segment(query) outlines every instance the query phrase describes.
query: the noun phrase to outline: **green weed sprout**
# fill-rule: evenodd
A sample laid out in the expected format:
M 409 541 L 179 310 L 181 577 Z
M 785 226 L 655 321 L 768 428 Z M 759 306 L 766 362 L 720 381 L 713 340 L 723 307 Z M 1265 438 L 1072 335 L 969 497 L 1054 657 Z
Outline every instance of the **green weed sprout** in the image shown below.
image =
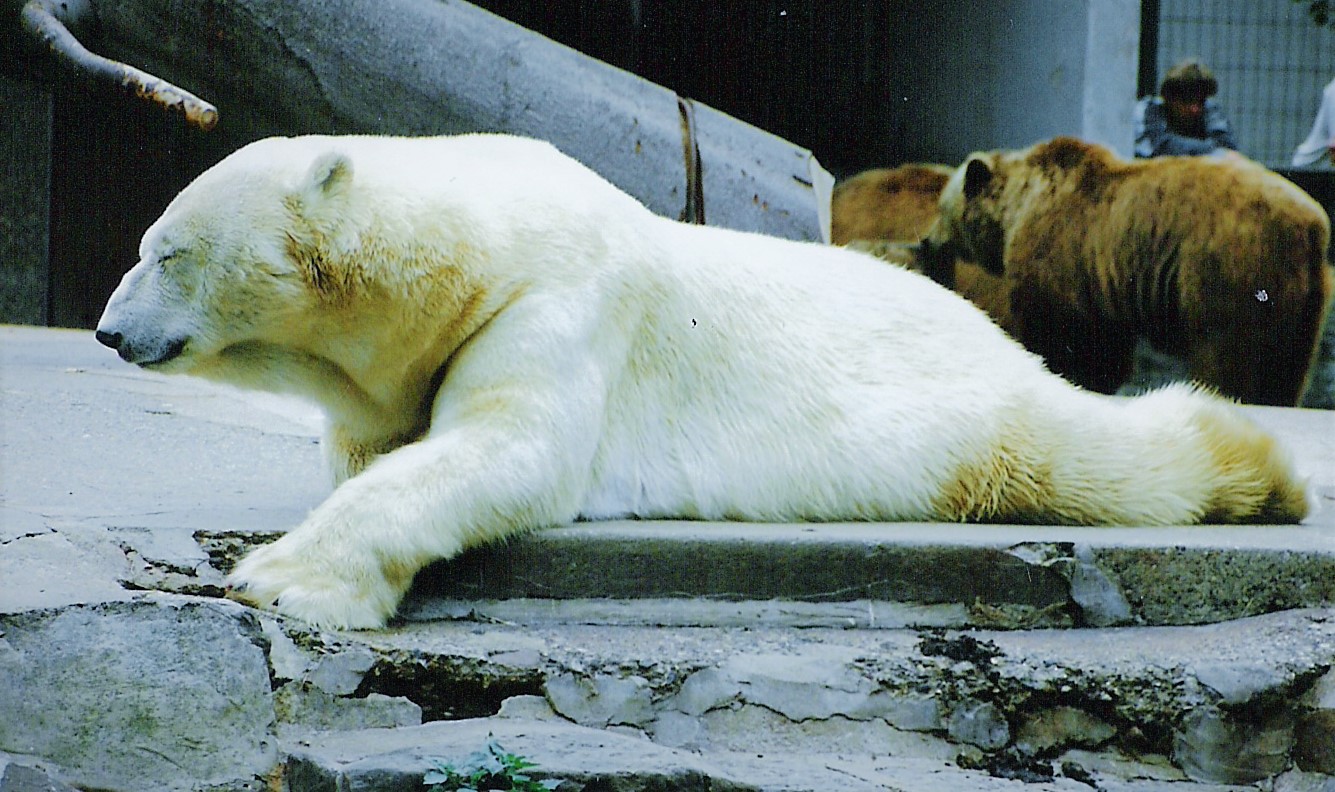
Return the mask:
M 473 753 L 457 764 L 435 759 L 434 764 L 424 775 L 423 782 L 428 788 L 437 792 L 482 792 L 486 790 L 510 790 L 514 792 L 548 792 L 557 788 L 562 780 L 534 780 L 525 772 L 536 767 L 535 763 L 507 751 L 493 739 L 489 738 L 484 749 Z

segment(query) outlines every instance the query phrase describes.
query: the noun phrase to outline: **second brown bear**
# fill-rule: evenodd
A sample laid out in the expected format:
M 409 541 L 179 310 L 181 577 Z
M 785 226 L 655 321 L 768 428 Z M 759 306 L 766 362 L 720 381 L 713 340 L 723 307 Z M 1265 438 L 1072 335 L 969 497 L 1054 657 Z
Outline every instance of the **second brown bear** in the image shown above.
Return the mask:
M 999 277 L 1009 315 L 1000 318 L 1006 329 L 1068 379 L 1093 390 L 1113 393 L 1131 374 L 1136 338 L 1144 336 L 1157 348 L 1186 360 L 1191 378 L 1250 404 L 1298 405 L 1306 386 L 1333 286 L 1326 255 L 1330 233 L 1328 216 L 1318 203 L 1286 179 L 1250 161 L 1184 157 L 1126 162 L 1102 147 L 1070 138 L 1057 138 L 1024 150 L 975 153 L 951 175 L 940 198 L 940 216 L 924 241 L 921 266 L 942 281 L 954 278 L 956 256 L 969 259 Z

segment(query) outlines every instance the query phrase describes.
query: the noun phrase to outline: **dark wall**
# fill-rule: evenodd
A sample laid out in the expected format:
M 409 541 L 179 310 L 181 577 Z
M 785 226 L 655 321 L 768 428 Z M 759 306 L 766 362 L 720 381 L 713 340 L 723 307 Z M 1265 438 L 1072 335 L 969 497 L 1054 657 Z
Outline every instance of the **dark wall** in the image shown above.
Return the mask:
M 50 286 L 48 323 L 55 326 L 94 327 L 107 297 L 137 258 L 137 245 L 144 230 L 157 218 L 171 198 L 201 171 L 227 154 L 235 145 L 226 136 L 206 134 L 185 126 L 179 118 L 145 102 L 67 83 L 54 88 L 50 178 Z
M 27 84 L 0 77 L 0 163 L 4 163 L 0 178 L 0 322 L 39 325 L 47 324 L 49 282 L 48 247 L 51 141 L 51 98 L 48 92 L 34 90 Z
M 743 3 L 691 0 L 669 3 L 649 3 L 636 0 L 574 0 L 558 3 L 534 3 L 527 0 L 479 0 L 478 5 L 604 61 L 637 74 L 814 151 L 824 167 L 839 175 L 893 160 L 885 118 L 893 87 L 890 35 L 903 11 L 897 0 L 869 0 L 865 2 L 784 2 L 780 0 L 752 0 Z

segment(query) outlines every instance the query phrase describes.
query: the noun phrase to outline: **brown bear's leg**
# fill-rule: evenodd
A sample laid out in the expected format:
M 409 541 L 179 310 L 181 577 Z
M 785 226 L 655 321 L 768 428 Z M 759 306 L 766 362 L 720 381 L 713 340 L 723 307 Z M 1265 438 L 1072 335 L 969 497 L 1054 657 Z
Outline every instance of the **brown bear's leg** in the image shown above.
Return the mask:
M 1299 332 L 1297 328 L 1259 325 L 1248 326 L 1241 323 L 1231 328 L 1213 327 L 1190 343 L 1186 358 L 1192 378 L 1244 403 L 1292 407 L 1298 405 L 1305 387 L 1317 340 L 1316 333 Z
M 1065 305 L 1037 297 L 1031 291 L 1022 299 L 1017 300 L 1017 291 L 1012 291 L 1012 322 L 1015 335 L 1027 348 L 1043 357 L 1049 369 L 1082 388 L 1111 395 L 1130 378 L 1134 362 L 1135 335 L 1126 328 L 1075 310 Z
M 1331 274 L 1321 255 L 1310 252 L 1321 247 L 1321 239 L 1275 240 L 1269 247 L 1279 252 L 1270 261 L 1226 263 L 1206 258 L 1197 271 L 1219 273 L 1215 283 L 1182 284 L 1182 293 L 1198 295 L 1197 299 L 1183 301 L 1187 363 L 1194 378 L 1246 403 L 1295 407 L 1300 403 L 1318 348 L 1331 287 Z

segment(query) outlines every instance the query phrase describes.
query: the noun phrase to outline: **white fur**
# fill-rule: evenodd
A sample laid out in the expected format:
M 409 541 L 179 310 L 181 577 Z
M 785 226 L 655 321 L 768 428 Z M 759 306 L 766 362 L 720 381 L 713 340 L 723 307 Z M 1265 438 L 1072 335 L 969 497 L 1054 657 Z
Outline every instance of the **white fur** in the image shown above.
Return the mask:
M 144 366 L 309 396 L 328 409 L 330 462 L 339 486 L 299 527 L 244 559 L 230 576 L 239 597 L 322 625 L 375 628 L 391 616 L 418 568 L 471 546 L 570 519 L 629 516 L 770 521 L 1014 518 L 1013 512 L 952 512 L 949 493 L 1006 454 L 1029 461 L 1000 470 L 1040 480 L 1041 508 L 1019 516 L 1046 521 L 1161 524 L 1199 521 L 1227 482 L 1208 458 L 1196 414 L 1221 408 L 1205 395 L 1177 391 L 1130 403 L 1080 392 L 1054 376 L 970 304 L 924 278 L 851 251 L 666 221 L 545 143 L 482 135 L 431 139 L 309 137 L 260 141 L 230 156 L 185 189 L 144 236 L 140 261 L 112 296 L 98 329 L 125 339 L 121 355 Z M 1254 431 L 1223 408 L 1224 420 Z M 318 278 L 300 262 L 317 260 Z

